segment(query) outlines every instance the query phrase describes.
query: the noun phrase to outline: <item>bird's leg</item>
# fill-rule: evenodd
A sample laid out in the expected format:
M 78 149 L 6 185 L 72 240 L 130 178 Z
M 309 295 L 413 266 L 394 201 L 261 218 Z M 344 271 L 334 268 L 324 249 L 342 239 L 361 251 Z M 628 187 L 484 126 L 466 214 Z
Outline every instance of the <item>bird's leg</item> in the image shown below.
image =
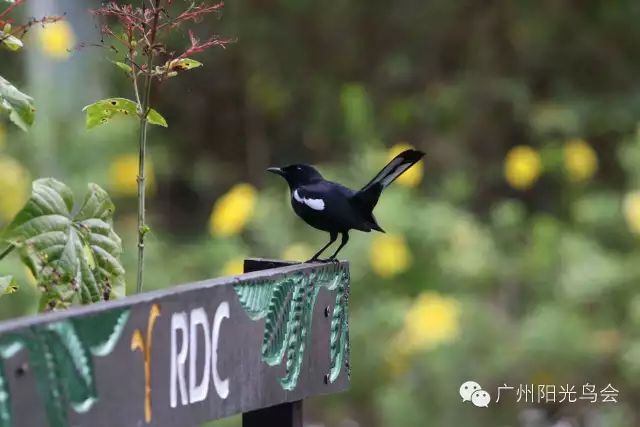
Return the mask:
M 340 251 L 347 243 L 349 239 L 349 235 L 348 232 L 342 232 L 342 238 L 340 246 L 339 246 L 335 252 L 329 259 L 331 261 L 338 261 L 336 257 Z
M 319 260 L 319 256 L 333 243 L 337 240 L 337 237 L 338 233 L 334 232 L 330 232 L 330 238 L 329 242 L 318 251 L 312 258 L 305 262 L 321 261 L 325 261 L 323 260 Z

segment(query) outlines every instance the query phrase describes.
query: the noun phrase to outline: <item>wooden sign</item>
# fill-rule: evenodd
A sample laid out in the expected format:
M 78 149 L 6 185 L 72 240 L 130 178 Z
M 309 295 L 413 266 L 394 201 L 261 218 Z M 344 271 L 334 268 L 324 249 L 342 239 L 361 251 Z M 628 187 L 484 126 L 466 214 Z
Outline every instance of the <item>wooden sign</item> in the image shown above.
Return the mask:
M 349 335 L 348 320 L 349 272 L 347 263 L 331 264 L 299 264 L 201 282 L 66 311 L 0 323 L 0 427 L 17 426 L 110 426 L 196 426 L 206 421 L 300 400 L 310 396 L 347 390 L 349 383 Z

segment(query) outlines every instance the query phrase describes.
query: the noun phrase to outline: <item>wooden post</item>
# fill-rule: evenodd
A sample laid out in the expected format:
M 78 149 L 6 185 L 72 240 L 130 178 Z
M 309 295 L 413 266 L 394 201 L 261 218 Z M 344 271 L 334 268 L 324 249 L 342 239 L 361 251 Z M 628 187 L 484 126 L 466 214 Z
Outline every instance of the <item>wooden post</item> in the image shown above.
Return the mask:
M 289 427 L 303 427 L 303 400 L 285 403 L 245 413 L 242 414 L 242 427 L 264 427 L 268 426 Z M 244 265 L 244 273 L 246 273 L 291 265 L 293 264 L 280 261 L 250 258 L 245 260 Z
M 303 400 L 282 404 L 271 407 L 245 413 L 243 413 L 242 420 L 243 427 L 303 427 Z

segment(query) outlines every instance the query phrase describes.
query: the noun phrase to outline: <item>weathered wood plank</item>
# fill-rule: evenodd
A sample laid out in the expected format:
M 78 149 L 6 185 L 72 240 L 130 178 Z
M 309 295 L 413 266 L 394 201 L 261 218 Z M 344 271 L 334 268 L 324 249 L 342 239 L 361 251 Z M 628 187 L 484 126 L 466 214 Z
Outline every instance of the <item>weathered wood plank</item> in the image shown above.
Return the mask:
M 338 392 L 348 388 L 348 298 L 349 286 L 348 263 L 335 264 L 300 264 L 200 282 L 61 312 L 0 323 L 0 426 L 109 426 L 195 426 L 205 421 L 298 401 L 310 396 Z

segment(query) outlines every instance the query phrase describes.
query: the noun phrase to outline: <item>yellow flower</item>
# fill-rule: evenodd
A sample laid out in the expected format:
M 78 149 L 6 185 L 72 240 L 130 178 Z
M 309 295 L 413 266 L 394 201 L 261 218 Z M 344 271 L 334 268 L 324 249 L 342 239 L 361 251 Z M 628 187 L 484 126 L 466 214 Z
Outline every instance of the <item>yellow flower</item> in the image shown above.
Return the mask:
M 370 251 L 370 261 L 373 271 L 380 276 L 386 278 L 391 277 L 406 271 L 412 265 L 412 258 L 411 253 L 403 236 L 391 234 L 381 234 L 374 237 Z
M 242 183 L 234 186 L 224 195 L 217 200 L 214 206 L 210 217 L 209 228 L 212 236 L 228 236 L 237 234 L 243 230 L 246 224 L 251 218 L 256 203 L 257 193 L 256 189 L 251 185 L 246 183 Z
M 419 185 L 423 177 L 424 169 L 424 163 L 421 161 L 414 165 L 400 176 L 397 178 L 396 182 L 404 186 L 413 188 Z M 393 146 L 388 152 L 387 161 L 391 160 L 396 156 L 405 150 L 415 148 L 405 143 L 400 143 Z
M 584 181 L 589 179 L 594 175 L 598 168 L 598 159 L 596 154 L 592 147 L 585 141 L 581 139 L 575 139 L 568 142 L 564 148 L 564 165 L 571 181 L 578 182 Z
M 428 291 L 420 294 L 405 315 L 403 327 L 393 340 L 386 355 L 387 361 L 391 370 L 396 374 L 403 372 L 408 367 L 408 359 L 414 354 L 423 350 L 432 350 L 443 344 L 450 342 L 457 338 L 460 332 L 460 304 L 455 298 L 447 297 L 433 291 Z
M 70 55 L 70 50 L 74 47 L 76 40 L 73 29 L 69 23 L 65 21 L 59 21 L 54 23 L 48 24 L 41 28 L 39 32 L 39 40 L 42 51 L 48 56 L 55 59 L 62 60 L 68 58 Z
M 30 181 L 28 171 L 17 161 L 10 157 L 4 156 L 0 156 L 0 219 L 7 222 L 13 219 L 15 215 L 24 205 L 28 199 L 29 181 Z
M 443 296 L 435 292 L 429 291 L 421 293 L 405 316 L 404 327 L 401 334 L 405 347 L 411 350 L 431 349 L 443 343 L 450 342 L 459 335 L 459 316 L 460 310 L 459 303 L 453 298 Z
M 634 191 L 626 195 L 623 202 L 623 209 L 625 218 L 629 228 L 633 233 L 640 235 L 640 191 Z
M 295 243 L 285 248 L 281 255 L 281 259 L 288 260 L 303 261 L 309 259 L 313 254 L 313 249 L 307 245 L 303 243 Z
M 541 174 L 542 166 L 540 156 L 538 152 L 529 146 L 517 146 L 509 150 L 505 159 L 504 170 L 505 177 L 510 186 L 519 190 L 524 190 L 530 188 L 537 180 Z
M 117 196 L 135 196 L 137 192 L 138 158 L 138 154 L 125 154 L 114 159 L 110 165 L 108 174 L 109 176 L 109 186 L 113 194 Z M 148 194 L 152 194 L 155 190 L 155 176 L 153 164 L 150 159 L 147 159 L 145 165 L 145 183 Z
M 227 261 L 222 268 L 222 275 L 235 275 L 242 274 L 244 270 L 244 257 L 236 257 Z

